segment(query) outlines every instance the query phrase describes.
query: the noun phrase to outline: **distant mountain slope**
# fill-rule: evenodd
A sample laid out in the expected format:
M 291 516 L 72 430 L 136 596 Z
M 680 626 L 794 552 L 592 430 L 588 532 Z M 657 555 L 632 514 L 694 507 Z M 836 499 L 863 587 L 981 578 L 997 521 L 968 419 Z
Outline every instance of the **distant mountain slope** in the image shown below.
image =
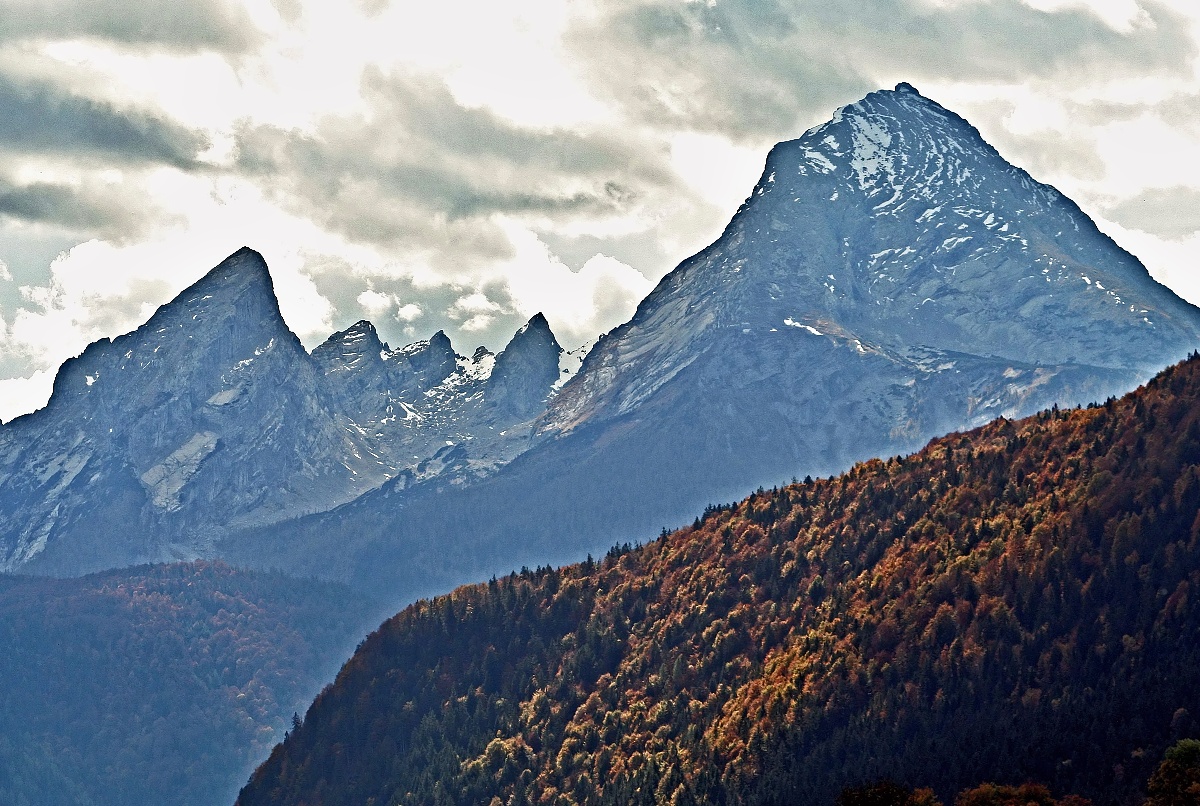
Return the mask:
M 69 580 L 0 576 L 0 802 L 10 806 L 124 806 L 137 803 L 206 806 L 230 801 L 253 767 L 334 672 L 338 661 L 376 621 L 376 605 L 340 586 L 239 571 L 217 564 L 204 563 L 136 568 Z
M 1163 372 L 1146 388 L 1100 407 L 1045 413 L 939 439 L 910 459 L 872 460 L 839 477 L 762 492 L 650 544 L 563 569 L 528 571 L 410 606 L 370 636 L 290 737 L 255 774 L 237 804 L 488 803 L 831 803 L 839 789 L 884 775 L 949 794 L 984 780 L 1038 781 L 1109 804 L 1130 803 L 1173 738 L 1200 732 L 1200 422 L 1200 356 Z
M 332 336 L 310 356 L 282 320 L 266 264 L 256 252 L 242 248 L 157 312 L 135 332 L 95 343 L 60 369 L 47 407 L 0 426 L 0 571 L 73 574 L 143 562 L 214 556 L 216 540 L 239 530 L 329 509 L 399 476 L 397 487 L 442 475 L 466 480 L 493 470 L 527 447 L 531 425 L 558 379 L 560 348 L 543 316 L 536 316 L 498 357 L 482 349 L 470 359 L 456 354 L 445 334 L 394 351 L 380 342 L 371 324 L 365 321 Z
M 963 119 L 904 85 L 840 109 L 831 121 L 772 149 L 759 184 L 717 241 L 666 276 L 627 323 L 600 339 L 536 424 L 535 444 L 515 462 L 463 490 L 441 484 L 402 495 L 390 484 L 330 514 L 253 530 L 220 548 L 232 558 L 347 578 L 397 600 L 425 595 L 525 564 L 570 561 L 619 541 L 685 522 L 706 505 L 799 476 L 838 473 L 858 460 L 913 451 L 934 436 L 1057 405 L 1081 404 L 1123 393 L 1200 345 L 1200 311 L 1151 279 L 1140 263 L 1099 231 L 1074 203 L 1007 162 Z

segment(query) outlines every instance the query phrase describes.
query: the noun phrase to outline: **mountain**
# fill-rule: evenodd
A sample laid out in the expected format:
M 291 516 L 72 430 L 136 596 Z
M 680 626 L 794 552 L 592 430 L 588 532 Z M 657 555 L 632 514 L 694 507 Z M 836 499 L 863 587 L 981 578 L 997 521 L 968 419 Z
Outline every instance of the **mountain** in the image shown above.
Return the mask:
M 0 427 L 0 569 L 65 575 L 140 562 L 221 557 L 241 565 L 344 580 L 399 603 L 521 565 L 569 561 L 633 536 L 684 522 L 705 505 L 795 477 L 833 474 L 864 458 L 910 452 L 933 436 L 1050 406 L 1087 402 L 1123 392 L 1200 344 L 1200 311 L 1158 284 L 1066 198 L 1004 161 L 967 122 L 902 84 L 840 109 L 831 121 L 771 150 L 760 183 L 717 241 L 666 276 L 626 323 L 597 341 L 575 372 L 541 314 L 532 318 L 500 353 L 457 354 L 444 333 L 396 350 L 383 343 L 369 322 L 357 322 L 308 354 L 281 319 L 265 264 L 255 251 L 240 250 L 130 334 L 96 343 L 61 369 L 48 407 Z
M 267 268 L 259 253 L 242 248 L 154 314 L 146 324 L 129 334 L 95 343 L 60 368 L 48 406 L 0 427 L 0 570 L 69 575 L 139 563 L 215 556 L 217 540 L 241 530 L 336 507 L 394 478 L 401 484 L 444 474 L 468 477 L 493 470 L 525 448 L 530 427 L 521 424 L 540 414 L 558 372 L 560 349 L 543 316 L 536 316 L 498 357 L 483 351 L 468 359 L 455 353 L 445 334 L 394 351 L 380 342 L 373 326 L 363 321 L 335 335 L 309 355 L 281 317 Z
M 1140 263 L 1102 234 L 1070 200 L 1004 161 L 967 122 L 902 84 L 893 92 L 877 92 L 839 111 L 831 121 L 771 150 L 762 179 L 719 240 L 670 274 L 639 307 L 636 314 L 590 355 L 581 377 L 557 398 L 541 429 L 561 432 L 598 419 L 616 419 L 650 405 L 683 372 L 704 374 L 714 355 L 743 354 L 764 376 L 782 365 L 780 354 L 801 352 L 818 373 L 828 364 L 871 380 L 874 388 L 856 392 L 862 403 L 902 412 L 888 385 L 911 383 L 908 398 L 926 398 L 937 385 L 975 392 L 945 411 L 888 422 L 912 433 L 940 418 L 986 419 L 1027 407 L 1050 386 L 1058 396 L 1080 394 L 1070 369 L 1086 367 L 1094 379 L 1084 397 L 1105 384 L 1115 388 L 1181 358 L 1197 337 L 1197 310 L 1151 279 Z M 834 442 L 821 459 L 835 465 L 845 462 L 846 450 Z M 1014 365 L 1000 381 L 989 375 L 1000 362 Z M 968 377 L 940 381 L 945 374 Z
M 194 563 L 110 571 L 78 579 L 0 576 L 0 802 L 12 806 L 123 806 L 134 803 L 204 806 L 231 801 L 253 768 L 290 725 L 291 714 L 303 710 L 361 636 L 378 623 L 376 604 L 338 585 L 234 570 L 220 564 Z
M 831 121 L 771 150 L 761 180 L 718 240 L 665 277 L 626 323 L 600 339 L 537 420 L 529 449 L 498 471 L 461 489 L 439 483 L 402 490 L 392 483 L 334 511 L 244 533 L 220 548 L 241 563 L 260 563 L 348 579 L 399 602 L 526 564 L 569 562 L 618 542 L 685 522 L 706 505 L 805 475 L 826 476 L 869 457 L 908 453 L 937 435 L 1056 405 L 1080 404 L 1125 392 L 1200 344 L 1200 311 L 1154 281 L 1136 259 L 1109 240 L 1068 198 L 1006 162 L 968 123 L 905 84 L 840 109 Z
M 1200 353 L 1122 399 L 1083 409 L 1049 410 L 1023 421 L 1001 419 L 968 434 L 949 434 L 911 457 L 868 461 L 835 478 L 758 491 L 734 506 L 711 508 L 691 526 L 568 568 L 528 570 L 411 605 L 370 636 L 241 792 L 239 806 L 354 803 L 829 804 L 840 791 L 886 776 L 909 786 L 931 786 L 941 798 L 988 780 L 1007 785 L 1035 781 L 1058 793 L 1084 794 L 1100 806 L 1135 802 L 1167 746 L 1200 732 L 1195 694 L 1200 681 L 1200 421 Z M 1173 764 L 1194 764 L 1196 742 L 1173 747 Z M 1168 788 L 1161 769 L 1152 788 Z M 971 803 L 1016 802 L 979 797 Z

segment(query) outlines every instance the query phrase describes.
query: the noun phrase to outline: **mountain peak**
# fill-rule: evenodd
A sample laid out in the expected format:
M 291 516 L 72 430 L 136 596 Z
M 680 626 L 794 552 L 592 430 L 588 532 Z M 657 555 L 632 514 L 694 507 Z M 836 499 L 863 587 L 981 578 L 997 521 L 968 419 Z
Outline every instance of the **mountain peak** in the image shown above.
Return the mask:
M 532 416 L 540 407 L 559 377 L 559 355 L 563 352 L 543 314 L 539 312 L 517 331 L 509 343 L 497 357 L 495 366 L 489 379 L 489 402 L 520 416 Z
M 356 352 L 373 349 L 377 352 L 386 347 L 379 338 L 375 325 L 367 320 L 361 320 L 348 327 L 331 334 L 323 344 L 314 350 L 314 354 L 328 345 L 338 345 L 344 347 L 353 346 Z
M 160 307 L 152 319 L 144 327 L 179 325 L 189 330 L 197 323 L 231 319 L 239 322 L 237 329 L 262 327 L 285 332 L 294 339 L 283 320 L 268 267 L 260 253 L 248 247 L 243 247 L 230 255 L 172 300 Z
M 102 339 L 89 345 L 81 355 L 62 364 L 56 377 L 52 398 L 97 392 L 108 393 L 109 384 L 96 385 L 101 375 L 111 376 L 118 370 L 147 378 L 158 377 L 168 363 L 172 374 L 186 374 L 212 364 L 223 367 L 225 362 L 241 360 L 278 342 L 288 344 L 287 350 L 303 350 L 298 339 L 288 328 L 281 315 L 269 270 L 260 252 L 243 246 L 174 298 L 159 307 L 149 320 L 134 331 L 112 339 Z
M 264 288 L 274 297 L 273 283 L 266 263 L 261 253 L 245 245 L 226 258 L 187 290 L 202 290 L 208 291 L 215 288 L 249 288 L 253 287 Z
M 523 333 L 528 330 L 550 331 L 549 323 L 542 312 L 537 312 L 518 332 L 518 334 Z
M 551 330 L 548 322 L 543 314 L 539 312 L 532 317 L 527 323 L 517 330 L 507 346 L 501 351 L 500 356 L 510 353 L 534 349 L 551 352 L 556 356 L 562 349 Z
M 343 331 L 345 334 L 360 334 L 369 336 L 374 335 L 377 339 L 377 330 L 371 321 L 363 319 L 358 321 Z
M 920 351 L 939 350 L 1041 366 L 1083 365 L 1145 376 L 1196 344 L 1199 312 L 1154 282 L 1136 259 L 1114 245 L 1074 203 L 1006 161 L 969 122 L 902 83 L 894 90 L 879 90 L 837 110 L 827 122 L 771 149 L 761 178 L 718 241 L 670 272 L 639 306 L 632 320 L 597 345 L 582 371 L 554 400 L 546 421 L 552 430 L 565 431 L 604 410 L 607 417 L 626 414 L 703 356 L 717 339 L 744 339 L 747 351 L 789 336 L 814 349 L 847 347 L 860 356 L 884 356 L 902 366 Z M 948 359 L 932 366 L 955 367 Z
M 387 347 L 380 340 L 373 324 L 366 320 L 360 320 L 346 329 L 333 333 L 327 340 L 312 351 L 312 357 L 323 366 L 327 373 L 331 371 L 355 369 L 361 370 L 368 366 L 381 365 L 382 361 L 381 355 Z

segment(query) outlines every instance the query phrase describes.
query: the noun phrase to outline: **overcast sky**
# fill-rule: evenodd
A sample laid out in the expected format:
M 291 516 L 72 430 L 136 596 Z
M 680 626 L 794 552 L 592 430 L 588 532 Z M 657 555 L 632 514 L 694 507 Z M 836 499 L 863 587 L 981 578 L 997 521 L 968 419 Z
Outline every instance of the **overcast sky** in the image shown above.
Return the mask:
M 542 310 L 562 343 L 571 348 L 622 322 L 663 274 L 714 239 L 755 183 L 770 145 L 794 137 L 870 91 L 903 81 L 968 118 L 1007 158 L 1062 190 L 1178 294 L 1200 304 L 1200 3 L 1191 0 L 439 0 L 0 0 L 0 419 L 44 405 L 56 367 L 95 339 L 128 331 L 234 250 L 246 244 L 265 254 L 286 320 L 311 349 L 333 331 L 369 317 L 394 347 L 445 329 L 460 353 L 482 344 L 496 350 L 533 314 Z

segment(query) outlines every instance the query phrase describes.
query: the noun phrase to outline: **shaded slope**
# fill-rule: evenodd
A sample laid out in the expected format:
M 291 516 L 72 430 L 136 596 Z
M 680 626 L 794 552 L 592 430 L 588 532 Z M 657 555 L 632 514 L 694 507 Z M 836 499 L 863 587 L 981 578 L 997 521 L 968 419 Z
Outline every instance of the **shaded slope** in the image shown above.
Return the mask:
M 1200 359 L 1192 358 L 1124 399 L 1089 409 L 1050 412 L 940 439 L 910 459 L 868 462 L 835 479 L 762 492 L 646 546 L 560 570 L 526 572 L 411 606 L 374 633 L 310 709 L 300 730 L 274 752 L 239 797 L 241 805 L 357 803 L 702 803 L 830 803 L 841 787 L 882 775 L 937 788 L 943 797 L 982 780 L 1037 780 L 1114 805 L 1134 795 L 1173 736 L 1199 730 L 1200 630 Z
M 336 663 L 376 621 L 375 605 L 337 585 L 232 570 L 222 565 L 192 564 L 138 568 L 67 580 L 0 576 L 0 801 L 11 806 L 100 806 L 137 803 L 205 806 L 230 800 L 247 774 L 336 668 Z

